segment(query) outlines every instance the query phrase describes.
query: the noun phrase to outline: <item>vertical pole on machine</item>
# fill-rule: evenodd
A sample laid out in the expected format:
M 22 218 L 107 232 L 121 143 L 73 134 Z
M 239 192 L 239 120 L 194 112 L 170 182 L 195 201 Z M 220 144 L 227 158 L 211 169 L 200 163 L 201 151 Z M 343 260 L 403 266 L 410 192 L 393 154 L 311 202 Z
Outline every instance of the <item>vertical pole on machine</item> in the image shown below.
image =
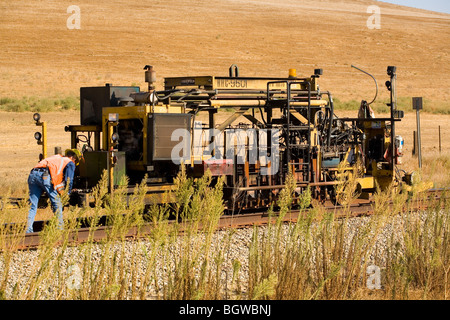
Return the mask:
M 395 135 L 395 123 L 394 119 L 395 113 L 397 107 L 396 92 L 396 66 L 388 66 L 387 70 L 387 74 L 390 76 L 390 80 L 389 84 L 387 83 L 388 88 L 390 92 L 390 110 L 391 116 L 390 114 L 391 122 L 391 150 L 392 158 L 391 167 L 393 171 L 396 162 L 396 158 Z
M 421 142 L 420 121 L 420 110 L 423 109 L 423 98 L 421 97 L 413 97 L 412 100 L 413 109 L 416 110 L 417 133 L 417 152 L 418 156 L 419 168 L 422 168 L 421 147 Z
M 215 128 L 215 114 L 217 113 L 217 109 L 210 109 L 212 110 L 208 110 L 209 116 L 209 122 L 210 136 L 210 140 L 209 142 L 212 147 L 211 154 L 213 156 L 215 156 L 214 135 L 213 129 Z
M 44 120 L 41 124 L 42 126 L 42 145 L 43 157 L 44 159 L 47 158 L 47 124 Z
M 107 164 L 108 174 L 109 192 L 112 194 L 114 190 L 114 168 L 116 161 L 116 157 L 114 153 L 117 149 L 118 144 L 119 140 L 119 136 L 117 132 L 113 129 L 118 125 L 119 115 L 116 113 L 110 113 L 108 116 L 108 120 L 107 124 L 108 132 L 107 131 L 109 144 L 108 147 L 108 159 Z
M 43 160 L 43 159 L 47 158 L 47 123 L 44 121 L 40 121 L 40 114 L 38 113 L 34 113 L 33 115 L 33 119 L 36 123 L 35 122 L 36 126 L 41 126 L 42 128 L 42 133 L 36 132 L 35 135 L 34 135 L 38 145 L 42 145 L 42 152 L 39 157 L 39 161 Z
M 113 147 L 111 146 L 108 151 L 108 159 L 107 163 L 108 173 L 108 189 L 110 194 L 112 194 L 114 189 L 114 170 L 113 166 L 114 160 L 114 154 Z M 111 137 L 112 135 L 113 127 L 109 122 L 108 124 L 108 136 Z

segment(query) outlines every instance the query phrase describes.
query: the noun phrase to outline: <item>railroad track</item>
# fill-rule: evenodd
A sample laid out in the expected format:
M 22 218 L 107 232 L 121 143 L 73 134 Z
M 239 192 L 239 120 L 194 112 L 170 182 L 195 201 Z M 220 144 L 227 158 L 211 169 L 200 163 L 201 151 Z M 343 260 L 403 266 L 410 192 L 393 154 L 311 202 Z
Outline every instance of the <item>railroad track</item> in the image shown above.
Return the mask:
M 266 211 L 244 214 L 225 214 L 218 220 L 217 229 L 238 228 L 243 228 L 255 226 L 262 226 L 274 222 L 279 218 L 285 223 L 296 222 L 301 215 L 305 216 L 309 214 L 311 209 L 303 210 L 291 210 L 283 217 L 278 217 L 279 212 L 274 212 L 270 214 Z M 75 245 L 90 241 L 96 242 L 110 238 L 112 225 L 106 225 L 107 217 L 101 217 L 96 226 L 85 226 L 75 230 L 70 231 L 67 239 L 70 244 Z M 334 206 L 329 203 L 322 204 L 323 212 L 333 212 L 337 218 L 367 216 L 372 215 L 376 210 L 374 201 L 357 199 L 350 206 Z M 448 199 L 448 195 L 443 196 L 444 190 L 448 194 L 450 190 L 444 189 L 430 189 L 425 192 L 423 197 L 416 201 L 407 201 L 408 206 L 402 209 L 414 211 L 425 210 L 430 208 L 434 208 L 438 205 L 442 207 L 445 205 L 445 201 L 440 200 Z M 13 242 L 15 249 L 22 250 L 33 249 L 39 247 L 41 240 L 41 232 L 27 233 L 21 240 Z M 154 223 L 147 223 L 139 227 L 130 227 L 122 237 L 129 239 L 141 238 L 150 235 L 154 229 Z M 35 230 L 42 230 L 46 222 L 44 221 L 36 221 L 34 226 Z M 394 205 L 393 200 L 383 206 L 383 210 L 387 210 Z M 177 222 L 174 220 L 168 220 L 169 225 Z M 183 232 L 182 224 L 179 231 Z M 199 228 L 203 227 L 200 223 Z

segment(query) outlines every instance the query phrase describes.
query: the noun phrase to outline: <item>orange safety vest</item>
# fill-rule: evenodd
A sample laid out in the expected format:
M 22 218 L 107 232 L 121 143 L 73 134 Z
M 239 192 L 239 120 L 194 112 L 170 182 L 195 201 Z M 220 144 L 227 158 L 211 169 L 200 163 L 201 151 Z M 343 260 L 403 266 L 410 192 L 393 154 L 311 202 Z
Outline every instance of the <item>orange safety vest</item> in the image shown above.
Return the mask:
M 63 182 L 64 178 L 64 174 L 63 172 L 68 163 L 72 161 L 70 158 L 59 155 L 55 155 L 42 160 L 33 168 L 48 168 L 54 188 L 60 193 L 65 187 Z

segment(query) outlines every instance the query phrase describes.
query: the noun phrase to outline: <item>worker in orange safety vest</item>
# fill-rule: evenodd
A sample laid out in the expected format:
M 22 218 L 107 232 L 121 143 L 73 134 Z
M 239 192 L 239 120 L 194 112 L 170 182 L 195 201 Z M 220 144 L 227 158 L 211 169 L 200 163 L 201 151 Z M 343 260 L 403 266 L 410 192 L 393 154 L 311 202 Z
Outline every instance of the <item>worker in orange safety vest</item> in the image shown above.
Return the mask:
M 63 228 L 62 202 L 59 196 L 65 191 L 66 184 L 69 183 L 69 187 L 68 191 L 70 195 L 72 188 L 74 175 L 76 166 L 78 165 L 81 158 L 81 153 L 76 149 L 67 149 L 64 157 L 58 154 L 44 159 L 37 164 L 31 171 L 28 179 L 30 208 L 28 216 L 27 227 L 26 233 L 33 233 L 33 225 L 38 206 L 38 202 L 44 191 L 48 194 L 53 210 L 58 219 L 59 228 Z

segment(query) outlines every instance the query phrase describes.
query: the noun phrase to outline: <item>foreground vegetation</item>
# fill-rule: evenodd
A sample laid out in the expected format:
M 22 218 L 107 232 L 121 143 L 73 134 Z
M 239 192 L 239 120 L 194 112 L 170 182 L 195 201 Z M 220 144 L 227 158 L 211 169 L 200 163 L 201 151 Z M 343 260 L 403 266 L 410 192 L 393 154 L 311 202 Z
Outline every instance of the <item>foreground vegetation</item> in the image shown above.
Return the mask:
M 58 230 L 55 223 L 49 223 L 42 232 L 43 243 L 36 251 L 18 252 L 15 245 L 23 239 L 27 208 L 13 210 L 3 209 L 0 213 L 0 298 L 7 299 L 333 299 L 449 299 L 450 243 L 450 203 L 446 200 L 444 211 L 439 209 L 440 203 L 425 213 L 401 212 L 403 206 L 408 207 L 408 198 L 420 197 L 420 194 L 398 194 L 394 197 L 396 205 L 393 210 L 385 210 L 391 191 L 376 194 L 376 214 L 369 218 L 350 218 L 338 219 L 318 206 L 293 224 L 283 224 L 280 217 L 289 214 L 296 186 L 291 178 L 281 195 L 279 215 L 272 214 L 274 223 L 264 228 L 254 228 L 251 236 L 245 245 L 244 255 L 235 255 L 236 246 L 233 238 L 238 231 L 234 230 L 215 232 L 218 221 L 223 212 L 221 183 L 210 188 L 211 175 L 195 180 L 189 179 L 182 173 L 177 177 L 176 205 L 170 208 L 153 206 L 145 215 L 143 206 L 144 186 L 139 186 L 126 207 L 124 190 L 120 189 L 111 197 L 107 195 L 106 178 L 95 189 L 96 207 L 88 210 L 72 207 L 65 210 L 67 224 L 64 230 Z M 107 239 L 98 243 L 90 240 L 77 247 L 70 246 L 70 231 L 76 227 L 74 217 L 87 216 L 94 220 L 107 213 L 113 226 Z M 134 243 L 125 239 L 126 231 L 133 226 L 139 228 L 145 223 L 153 223 L 154 230 L 152 234 Z M 379 270 L 381 287 L 369 290 L 373 265 Z M 11 229 L 4 228 L 4 222 L 19 214 L 24 222 Z M 308 206 L 311 200 L 306 192 L 300 198 L 300 209 Z M 179 223 L 168 224 L 169 208 L 178 217 Z

